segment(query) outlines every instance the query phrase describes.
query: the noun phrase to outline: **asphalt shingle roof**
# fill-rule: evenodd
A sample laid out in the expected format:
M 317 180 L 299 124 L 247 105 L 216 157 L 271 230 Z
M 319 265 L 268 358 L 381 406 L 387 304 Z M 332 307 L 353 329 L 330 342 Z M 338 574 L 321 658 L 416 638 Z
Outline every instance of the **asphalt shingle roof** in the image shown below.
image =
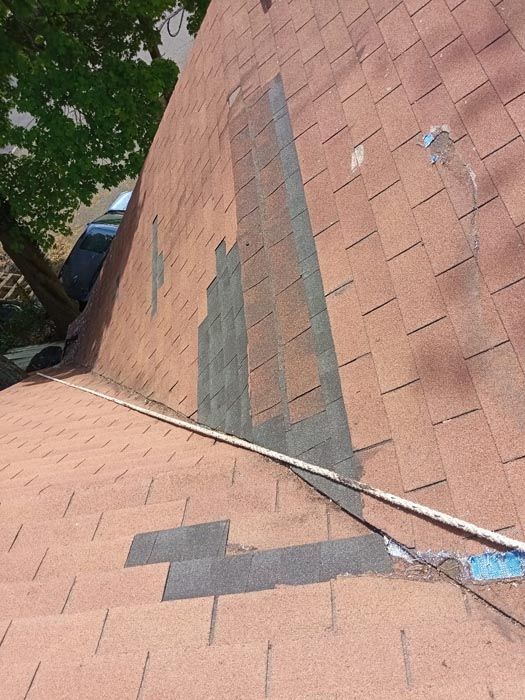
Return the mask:
M 60 376 L 138 401 L 142 395 L 188 417 L 334 469 L 427 505 L 524 539 L 525 381 L 524 111 L 525 18 L 519 0 L 267 0 L 213 0 L 151 148 L 124 220 L 81 323 L 75 351 Z M 389 556 L 375 527 L 415 551 L 481 552 L 483 545 L 420 518 L 312 478 L 321 495 L 283 466 L 47 380 L 32 377 L 1 395 L 0 456 L 0 687 L 5 698 L 323 698 L 478 697 L 523 698 L 523 584 L 452 585 L 453 562 L 445 562 L 441 573 L 420 564 L 403 565 Z

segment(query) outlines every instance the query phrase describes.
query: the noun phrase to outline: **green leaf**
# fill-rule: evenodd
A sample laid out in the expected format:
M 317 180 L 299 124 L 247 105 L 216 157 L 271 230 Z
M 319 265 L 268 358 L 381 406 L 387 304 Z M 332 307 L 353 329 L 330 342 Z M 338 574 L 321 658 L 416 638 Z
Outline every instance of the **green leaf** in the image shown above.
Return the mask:
M 80 203 L 88 204 L 100 186 L 108 188 L 138 173 L 162 115 L 163 97 L 170 94 L 178 78 L 178 67 L 171 61 L 158 59 L 148 63 L 137 58 L 140 48 L 159 42 L 158 23 L 173 7 L 167 0 L 119 0 L 109 3 L 105 0 L 10 0 L 8 9 L 0 2 L 0 149 L 0 203 L 8 203 L 10 212 L 42 249 L 52 245 L 54 233 L 68 233 L 68 223 Z M 32 120 L 29 125 L 19 125 L 12 117 L 17 114 L 28 114 Z

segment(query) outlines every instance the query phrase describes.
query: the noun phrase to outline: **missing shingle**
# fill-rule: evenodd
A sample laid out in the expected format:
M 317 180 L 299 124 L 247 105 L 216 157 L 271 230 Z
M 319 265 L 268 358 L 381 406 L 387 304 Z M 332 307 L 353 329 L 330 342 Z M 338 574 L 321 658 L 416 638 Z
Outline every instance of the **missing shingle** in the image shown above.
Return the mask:
M 439 163 L 447 164 L 453 158 L 455 151 L 454 144 L 450 136 L 450 127 L 446 125 L 432 127 L 430 131 L 423 136 L 423 144 L 424 148 L 428 149 L 430 153 L 430 159 L 432 164 Z

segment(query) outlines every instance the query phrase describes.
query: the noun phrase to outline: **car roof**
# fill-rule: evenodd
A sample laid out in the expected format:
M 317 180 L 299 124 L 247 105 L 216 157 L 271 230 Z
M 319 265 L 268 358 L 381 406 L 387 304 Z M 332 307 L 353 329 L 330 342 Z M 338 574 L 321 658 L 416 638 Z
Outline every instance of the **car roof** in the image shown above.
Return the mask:
M 126 210 L 130 200 L 133 191 L 125 191 L 120 193 L 117 197 L 112 203 L 108 209 L 108 212 L 112 212 L 117 211 L 122 212 Z

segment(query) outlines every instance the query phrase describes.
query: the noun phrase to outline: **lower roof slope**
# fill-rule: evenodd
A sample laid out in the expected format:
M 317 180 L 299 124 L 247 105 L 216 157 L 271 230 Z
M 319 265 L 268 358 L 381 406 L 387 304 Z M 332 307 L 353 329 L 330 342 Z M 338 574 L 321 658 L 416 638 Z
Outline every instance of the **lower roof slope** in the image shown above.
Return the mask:
M 34 376 L 2 393 L 0 484 L 0 682 L 2 700 L 65 698 L 231 698 L 466 697 L 522 698 L 525 681 L 522 661 L 525 641 L 522 627 L 446 580 L 410 580 L 418 571 L 396 572 L 375 544 L 379 537 L 313 490 L 285 468 L 246 451 L 221 444 L 78 391 Z M 71 370 L 61 377 L 124 398 L 130 394 L 91 375 Z M 503 589 L 499 599 L 515 617 L 520 615 L 518 589 Z M 312 553 L 316 547 L 321 556 L 321 568 Z

